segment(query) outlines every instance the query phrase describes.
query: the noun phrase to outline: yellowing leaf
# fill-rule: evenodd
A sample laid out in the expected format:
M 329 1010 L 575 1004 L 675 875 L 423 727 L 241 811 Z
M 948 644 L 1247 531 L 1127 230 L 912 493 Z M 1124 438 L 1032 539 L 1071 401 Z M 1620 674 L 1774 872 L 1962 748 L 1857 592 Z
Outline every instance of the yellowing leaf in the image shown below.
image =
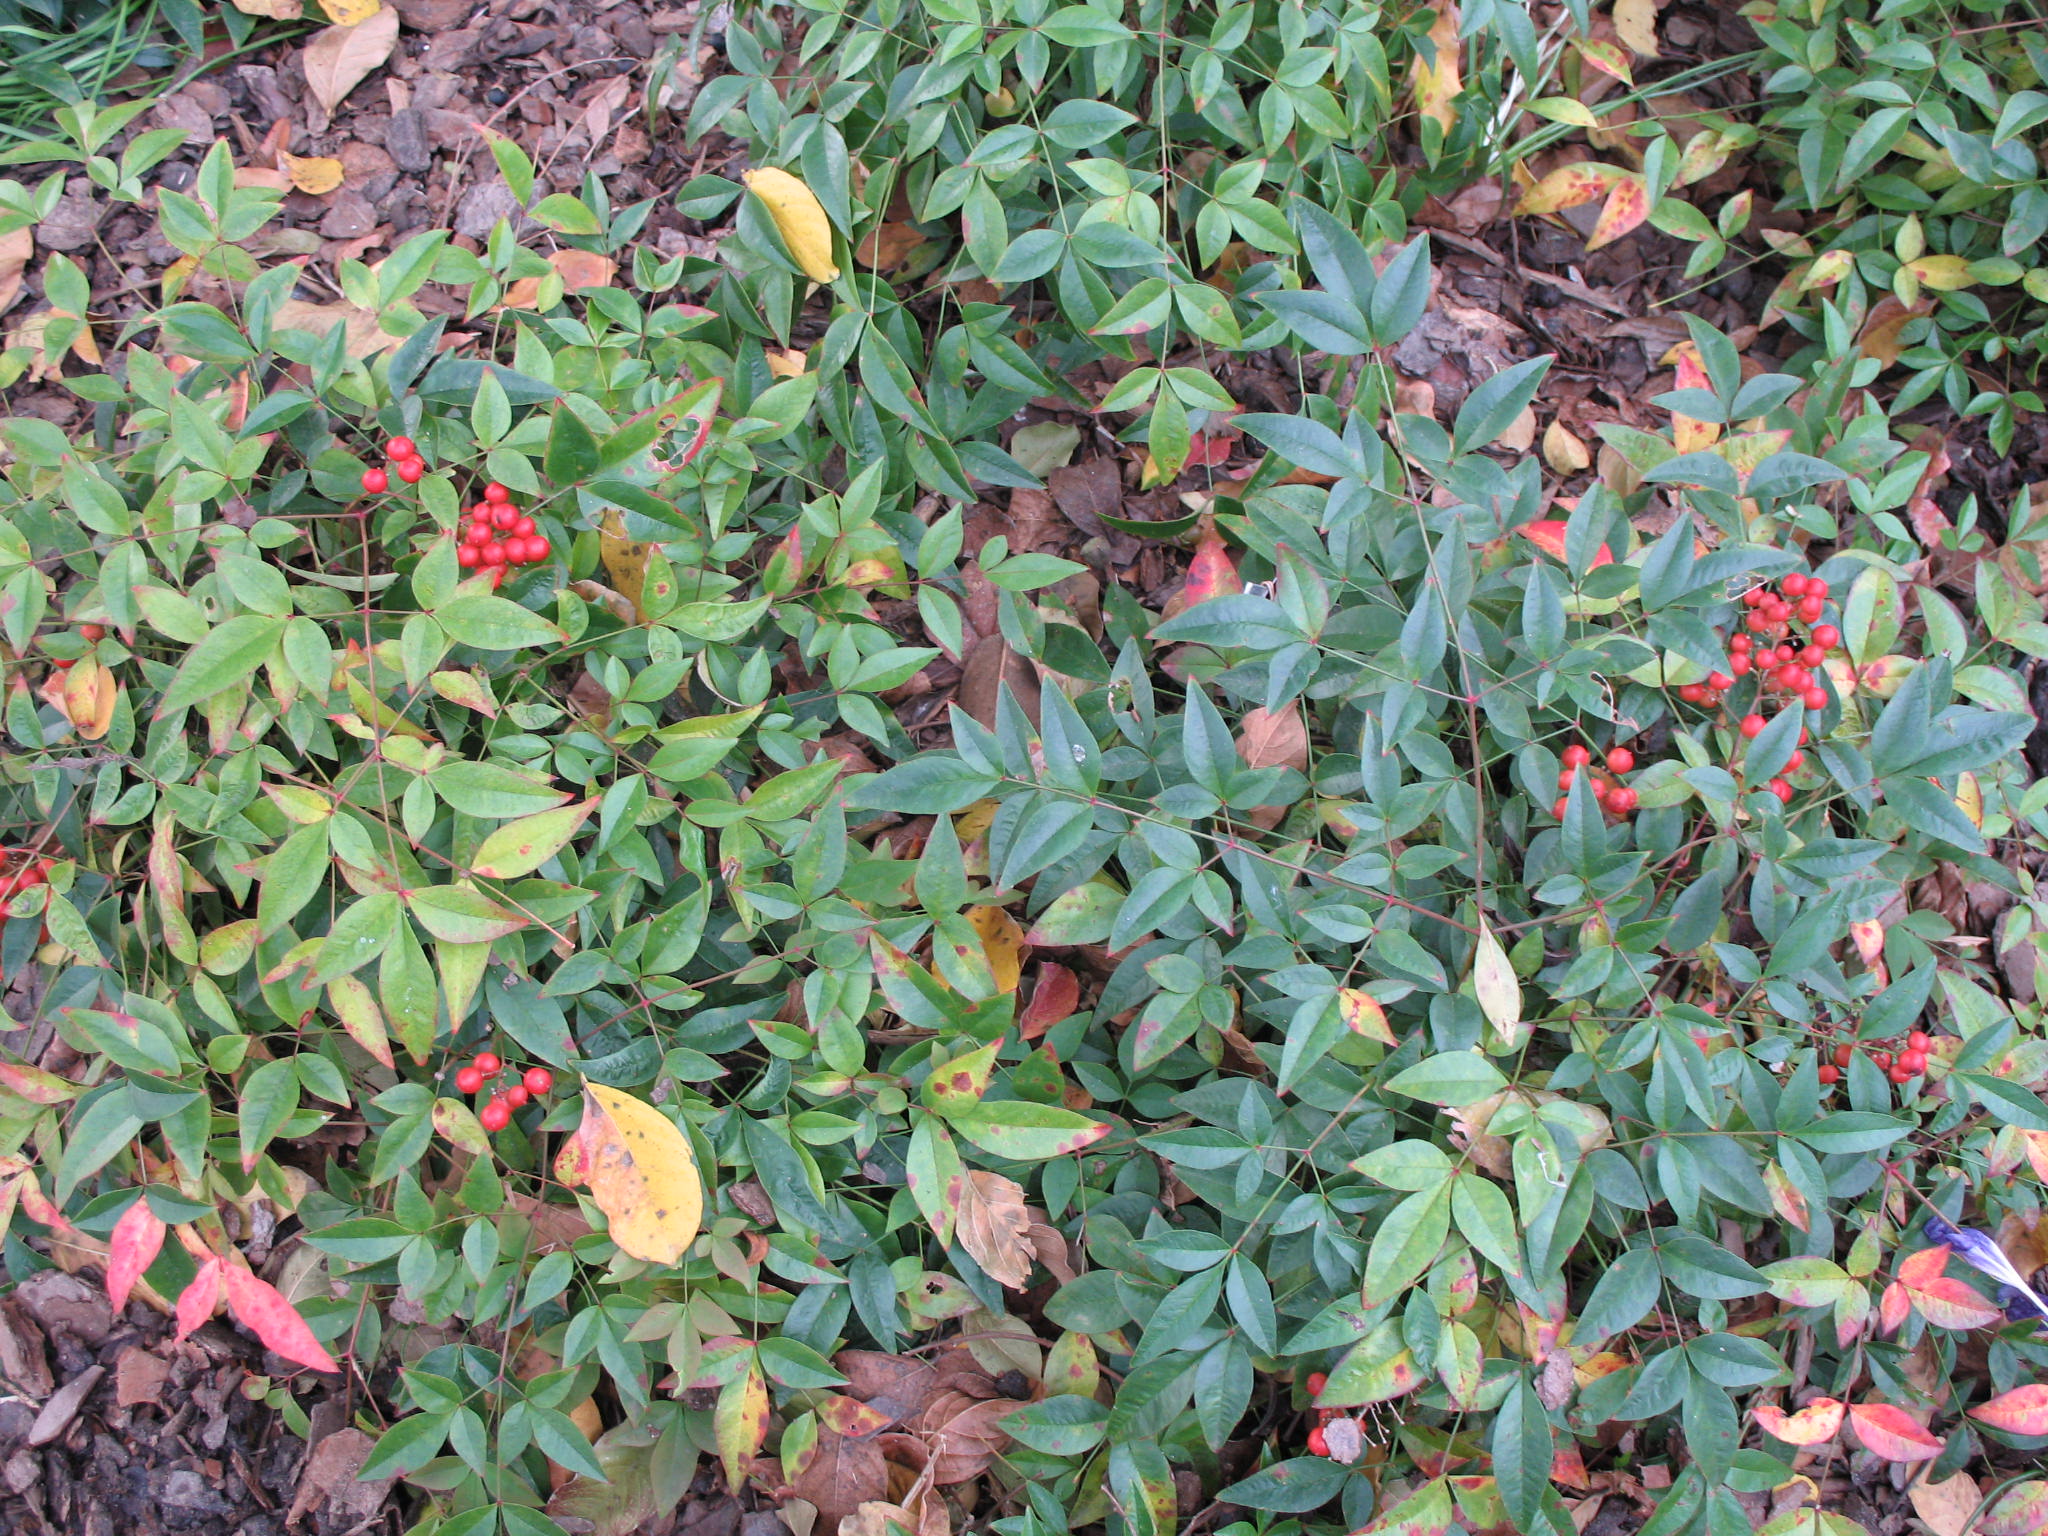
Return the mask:
M 1788 1414 L 1781 1408 L 1770 1404 L 1754 1409 L 1758 1423 L 1771 1436 L 1792 1445 L 1813 1446 L 1830 1440 L 1840 1431 L 1847 1405 L 1834 1398 L 1820 1396 L 1796 1412 Z
M 315 195 L 331 192 L 340 186 L 344 177 L 344 168 L 339 160 L 326 157 L 300 157 L 285 153 L 279 153 L 284 169 L 293 187 L 302 192 Z
M 610 1087 L 584 1081 L 584 1116 L 574 1139 L 578 1180 L 589 1185 L 593 1200 L 609 1219 L 611 1239 L 624 1253 L 650 1263 L 676 1265 L 700 1230 L 704 1192 L 688 1139 L 677 1126 L 653 1106 Z
M 1627 175 L 1625 171 L 1595 162 L 1581 162 L 1562 166 L 1548 173 L 1522 196 L 1513 210 L 1518 215 L 1547 214 L 1591 202 L 1609 194 Z
M 1545 119 L 1585 129 L 1593 129 L 1599 127 L 1599 118 L 1589 106 L 1572 97 L 1554 96 L 1533 100 L 1527 110 Z
M 840 274 L 832 255 L 833 230 L 820 202 L 802 180 L 778 168 L 768 167 L 746 171 L 742 177 L 748 187 L 766 206 L 792 256 L 802 270 L 816 282 L 830 282 Z
M 1024 932 L 1013 916 L 1000 907 L 977 906 L 967 912 L 968 922 L 980 939 L 990 972 L 1000 993 L 1015 993 L 1020 980 L 1022 963 L 1027 949 Z
M 1625 52 L 1614 44 L 1594 39 L 1580 39 L 1575 44 L 1583 59 L 1597 70 L 1620 80 L 1626 84 L 1633 85 L 1632 70 Z
M 302 14 L 301 0 L 232 0 L 235 9 L 245 14 L 279 20 L 297 20 Z
M 1475 996 L 1499 1043 L 1509 1049 L 1519 1047 L 1529 1031 L 1523 1022 L 1521 989 L 1509 957 L 1490 927 L 1482 921 L 1474 954 L 1473 979 Z
M 1689 140 L 1681 157 L 1678 171 L 1673 182 L 1673 186 L 1688 186 L 1710 175 L 1724 164 L 1740 141 L 1736 135 L 1716 130 L 1703 130 Z
M 1459 10 L 1453 0 L 1445 0 L 1434 9 L 1435 18 L 1429 32 L 1427 47 L 1434 51 L 1434 62 L 1426 61 L 1419 48 L 1411 68 L 1411 81 L 1418 110 L 1438 123 L 1447 135 L 1454 126 L 1456 119 L 1455 103 L 1461 88 Z
M 1557 419 L 1553 419 L 1545 431 L 1542 441 L 1543 456 L 1552 470 L 1560 474 L 1570 474 L 1588 469 L 1592 461 L 1588 446 Z
M 1656 0 L 1614 0 L 1612 15 L 1616 34 L 1624 44 L 1639 57 L 1653 58 L 1658 56 L 1656 29 Z
M 804 351 L 796 349 L 783 351 L 771 349 L 765 354 L 770 376 L 777 378 L 789 378 L 799 376 L 807 370 L 807 356 Z
M 478 849 L 472 864 L 473 873 L 490 878 L 511 879 L 529 874 L 555 856 L 579 829 L 598 802 L 589 800 L 514 820 L 490 834 Z
M 1585 246 L 1588 252 L 1596 250 L 1632 231 L 1643 223 L 1650 213 L 1646 187 L 1640 178 L 1628 177 L 1615 185 Z
M 320 8 L 336 26 L 353 27 L 377 14 L 381 7 L 381 0 L 319 0 Z
M 746 1480 L 748 1464 L 764 1445 L 770 1422 L 770 1401 L 766 1383 L 758 1364 L 750 1360 L 745 1373 L 724 1384 L 714 1410 L 714 1439 L 733 1491 L 738 1492 Z
M 1968 262 L 1963 257 L 1947 255 L 1922 256 L 1904 264 L 1904 269 L 1925 286 L 1940 291 L 1960 290 L 1972 286 L 1975 280 L 1970 274 Z
M 1362 989 L 1344 988 L 1337 993 L 1340 1016 L 1351 1031 L 1391 1047 L 1399 1044 L 1394 1034 L 1378 1001 Z

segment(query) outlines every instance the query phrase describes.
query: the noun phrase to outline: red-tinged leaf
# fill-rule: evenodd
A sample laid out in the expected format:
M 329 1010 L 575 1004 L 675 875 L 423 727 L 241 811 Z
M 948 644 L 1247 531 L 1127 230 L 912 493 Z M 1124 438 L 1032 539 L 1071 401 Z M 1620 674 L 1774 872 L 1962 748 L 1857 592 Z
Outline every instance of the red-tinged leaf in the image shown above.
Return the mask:
M 1542 215 L 1589 203 L 1608 195 L 1628 174 L 1617 168 L 1594 162 L 1580 162 L 1559 167 L 1547 174 L 1521 197 L 1514 209 L 1515 215 Z
M 1941 1454 L 1946 1443 L 1897 1406 L 1880 1401 L 1851 1406 L 1848 1415 L 1858 1438 L 1867 1449 L 1884 1460 L 1907 1463 L 1931 1460 Z
M 1614 77 L 1629 85 L 1633 85 L 1632 68 L 1626 53 L 1615 44 L 1595 39 L 1579 39 L 1575 45 L 1586 62 L 1601 72 Z
M 1811 1446 L 1831 1440 L 1839 1432 L 1847 1409 L 1845 1403 L 1830 1397 L 1819 1397 L 1789 1415 L 1781 1408 L 1770 1405 L 1759 1406 L 1754 1411 L 1758 1424 L 1775 1438 L 1792 1445 Z
M 1979 1517 L 1974 1530 L 1974 1536 L 2039 1536 L 2048 1529 L 2048 1481 L 2034 1480 L 2013 1485 Z
M 1561 562 L 1566 561 L 1566 532 L 1568 524 L 1564 520 L 1544 519 L 1523 524 L 1517 531 L 1544 552 Z M 1612 563 L 1614 558 L 1608 546 L 1603 543 L 1596 552 L 1591 567 L 1596 568 Z
M 2020 1387 L 1969 1410 L 1969 1416 L 1995 1428 L 2017 1435 L 2035 1436 L 2048 1435 L 2048 1384 L 2036 1383 Z
M 1041 962 L 1037 967 L 1031 995 L 1020 1017 L 1018 1027 L 1022 1039 L 1031 1040 L 1040 1037 L 1053 1025 L 1072 1015 L 1078 1008 L 1080 996 L 1078 979 L 1070 969 L 1056 962 Z
M 2004 1312 L 1964 1281 L 1953 1276 L 1933 1280 L 1924 1287 L 1908 1288 L 1909 1295 L 1915 1307 L 1927 1321 L 1939 1327 L 1951 1329 L 1971 1329 L 1996 1326 L 2004 1321 Z
M 1379 1002 L 1362 989 L 1344 988 L 1338 994 L 1340 1017 L 1353 1032 L 1392 1047 L 1399 1043 Z
M 1186 608 L 1215 597 L 1242 593 L 1242 583 L 1224 541 L 1220 536 L 1211 531 L 1200 539 L 1181 594 Z
M 77 1096 L 81 1090 L 79 1085 L 32 1066 L 0 1062 L 0 1089 L 35 1104 L 52 1105 L 67 1102 Z
M 335 1372 L 341 1368 L 314 1336 L 301 1315 L 276 1288 L 239 1264 L 222 1266 L 228 1303 L 236 1319 L 257 1336 L 267 1349 L 297 1364 L 320 1371 Z
M 106 1285 L 111 1302 L 117 1312 L 125 1307 L 134 1285 L 160 1252 L 167 1229 L 165 1223 L 153 1213 L 145 1196 L 135 1200 L 116 1223 L 110 1238 Z
M 891 1415 L 852 1398 L 835 1394 L 827 1397 L 816 1410 L 821 1424 L 843 1437 L 856 1439 L 867 1438 L 879 1433 L 895 1421 Z
M 175 1307 L 176 1339 L 182 1341 L 213 1315 L 219 1300 L 222 1264 L 218 1258 L 209 1258 L 199 1266 L 197 1273 L 178 1298 Z
M 1675 369 L 1675 387 L 1679 389 L 1711 389 L 1711 384 L 1703 366 L 1696 347 L 1689 342 L 1673 349 L 1671 356 Z
M 1615 241 L 1643 224 L 1649 215 L 1650 209 L 1646 186 L 1639 178 L 1630 178 L 1617 184 L 1609 195 L 1585 247 L 1589 253 Z
M 1354 1536 L 1447 1536 L 1454 1516 L 1451 1494 L 1445 1482 L 1439 1478 L 1430 1482 L 1359 1531 Z
M 1235 449 L 1237 438 L 1236 433 L 1220 434 L 1197 433 L 1192 436 L 1184 468 L 1218 467 L 1226 463 Z
M 672 467 L 688 465 L 702 450 L 707 441 L 722 398 L 723 380 L 711 378 L 672 400 L 664 410 L 664 421 L 680 434 L 665 457 Z
M 42 1191 L 35 1174 L 26 1172 L 19 1180 L 18 1197 L 21 1210 L 32 1219 L 56 1232 L 74 1235 L 77 1230 L 61 1211 Z
M 1898 1264 L 1897 1279 L 1910 1290 L 1923 1289 L 1944 1274 L 1950 1250 L 1946 1246 L 1936 1245 L 1916 1252 Z
M 1885 1288 L 1880 1305 L 1879 1320 L 1881 1334 L 1888 1336 L 1896 1332 L 1907 1319 L 1911 1308 L 1911 1299 L 1905 1287 L 1897 1282 L 1892 1282 Z

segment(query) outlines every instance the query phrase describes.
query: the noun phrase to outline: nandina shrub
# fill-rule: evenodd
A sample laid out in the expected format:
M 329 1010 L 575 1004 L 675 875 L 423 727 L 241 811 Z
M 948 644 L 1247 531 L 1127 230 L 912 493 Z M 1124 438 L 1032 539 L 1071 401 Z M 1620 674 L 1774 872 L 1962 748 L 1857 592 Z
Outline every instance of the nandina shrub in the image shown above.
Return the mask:
M 219 149 L 163 221 L 235 303 L 174 302 L 73 389 L 112 408 L 104 441 L 8 419 L 0 613 L 9 655 L 5 971 L 42 967 L 33 1006 L 77 1065 L 0 1072 L 17 1274 L 59 1222 L 108 1242 L 108 1285 L 199 1322 L 219 1306 L 295 1366 L 359 1373 L 380 1436 L 363 1476 L 400 1475 L 424 1532 L 628 1530 L 679 1502 L 697 1463 L 841 1530 L 935 1529 L 974 1482 L 1006 1536 L 1097 1524 L 1171 1530 L 1190 1479 L 1261 1527 L 1556 1531 L 1597 1476 L 1656 1503 L 1661 1530 L 1748 1529 L 1744 1497 L 1788 1484 L 1807 1451 L 1980 1478 L 1988 1531 L 2029 1529 L 2048 1486 L 2013 1479 L 2044 1432 L 2030 1292 L 2048 1128 L 2038 1010 L 1998 962 L 2036 945 L 2032 890 L 2000 855 L 2032 847 L 2047 798 L 2014 756 L 2030 725 L 2009 648 L 2035 649 L 2039 530 L 2016 509 L 2004 550 L 1976 550 L 1974 618 L 1942 594 L 1900 521 L 1930 469 L 1857 387 L 1857 360 L 1749 379 L 1725 336 L 1694 326 L 1664 434 L 1615 429 L 1609 470 L 1561 504 L 1538 464 L 1490 448 L 1538 397 L 1542 359 L 1483 382 L 1446 424 L 1396 411 L 1385 356 L 1427 304 L 1430 254 L 1291 203 L 1297 286 L 1228 295 L 1235 344 L 1293 348 L 1311 385 L 1294 413 L 1223 411 L 1268 454 L 1231 497 L 1202 498 L 1188 588 L 1156 613 L 1114 583 L 1078 602 L 1079 563 L 968 530 L 974 483 L 1032 487 L 957 360 L 1041 387 L 1075 338 L 1024 345 L 994 304 L 943 330 L 849 261 L 814 295 L 770 210 L 749 201 L 725 262 L 636 260 L 634 285 L 562 298 L 559 268 L 502 233 L 480 257 L 420 235 L 319 309 L 242 249 L 268 211 Z M 921 751 L 919 699 L 949 661 L 1007 679 Z M 1221 386 L 1161 365 L 1095 405 L 1159 432 L 1161 401 Z M 1115 345 L 1165 356 L 1169 324 L 1132 276 Z M 1966 880 L 2013 897 L 1991 936 L 1963 931 L 1940 893 Z M 224 1210 L 260 1203 L 287 1240 L 262 1276 Z M 431 281 L 492 322 L 461 340 L 409 302 Z M 609 239 L 589 200 L 536 204 L 563 242 Z M 536 558 L 463 562 L 481 520 Z M 1843 1516 L 1796 1513 L 1776 1530 L 1848 1529 Z M 289 1420 L 302 1375 L 266 1384 Z M 449 1330 L 420 1355 L 401 1320 Z

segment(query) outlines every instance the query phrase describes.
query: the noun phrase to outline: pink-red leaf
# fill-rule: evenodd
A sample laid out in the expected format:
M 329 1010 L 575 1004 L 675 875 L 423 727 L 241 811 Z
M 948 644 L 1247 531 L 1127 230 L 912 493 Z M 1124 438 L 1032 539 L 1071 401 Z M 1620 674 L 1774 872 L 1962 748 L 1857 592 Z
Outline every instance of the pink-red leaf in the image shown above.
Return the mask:
M 1541 519 L 1524 524 L 1517 531 L 1544 552 L 1561 562 L 1566 561 L 1566 521 L 1557 519 Z M 1591 563 L 1593 569 L 1613 562 L 1613 554 L 1604 542 L 1596 552 Z
M 2033 1436 L 2048 1435 L 2048 1384 L 2036 1383 L 2020 1387 L 1969 1410 L 1969 1416 L 1993 1427 L 2013 1434 Z
M 1849 1416 L 1859 1439 L 1868 1450 L 1884 1460 L 1907 1463 L 1931 1460 L 1940 1455 L 1945 1443 L 1899 1407 L 1888 1403 L 1872 1402 L 1851 1406 Z
M 1184 606 L 1190 606 L 1216 597 L 1241 593 L 1242 584 L 1225 542 L 1219 535 L 1211 532 L 1200 539 L 1183 588 Z
M 150 1209 L 147 1196 L 135 1200 L 117 1222 L 111 1234 L 106 1279 L 108 1294 L 116 1312 L 125 1307 L 134 1285 L 160 1252 L 166 1232 L 165 1223 Z
M 222 1264 L 218 1258 L 211 1258 L 203 1262 L 176 1302 L 176 1339 L 182 1341 L 212 1316 L 219 1299 Z
M 1646 187 L 1640 179 L 1632 177 L 1615 184 L 1584 247 L 1589 252 L 1599 249 L 1639 227 L 1648 218 L 1650 207 Z
M 267 1349 L 295 1363 L 323 1371 L 339 1371 L 339 1366 L 319 1343 L 299 1313 L 276 1288 L 239 1265 L 225 1266 L 223 1271 L 229 1306 L 237 1320 L 256 1334 Z
M 1819 1397 L 1796 1412 L 1788 1414 L 1782 1409 L 1771 1405 L 1759 1406 L 1754 1410 L 1757 1421 L 1766 1432 L 1785 1443 L 1802 1446 L 1816 1445 L 1831 1440 L 1839 1431 L 1847 1409 L 1845 1403 L 1830 1397 Z

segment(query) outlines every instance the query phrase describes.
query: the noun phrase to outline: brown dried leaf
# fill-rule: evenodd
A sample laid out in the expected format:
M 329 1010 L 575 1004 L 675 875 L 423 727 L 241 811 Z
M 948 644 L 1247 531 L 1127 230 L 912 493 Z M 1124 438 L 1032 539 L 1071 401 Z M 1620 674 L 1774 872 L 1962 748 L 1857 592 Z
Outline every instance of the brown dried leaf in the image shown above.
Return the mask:
M 1237 738 L 1237 751 L 1250 768 L 1284 767 L 1306 772 L 1308 765 L 1308 733 L 1298 706 L 1290 704 L 1276 716 L 1259 707 L 1246 713 Z
M 1909 1493 L 1915 1512 L 1935 1536 L 1963 1536 L 1983 1498 L 1976 1481 L 1966 1472 L 1960 1472 L 1942 1482 L 1917 1482 L 1910 1487 Z
M 0 236 L 0 313 L 4 313 L 15 301 L 21 292 L 23 275 L 26 265 L 34 253 L 33 230 L 29 227 L 24 227 Z
M 302 61 L 309 89 L 325 111 L 331 114 L 359 83 L 388 59 L 396 46 L 399 27 L 399 14 L 388 6 L 382 6 L 358 25 L 328 27 L 315 34 L 304 50 Z
M 1008 1440 L 1001 1421 L 1021 1404 L 1010 1400 L 975 1400 L 957 1392 L 943 1392 L 929 1404 L 915 1426 L 932 1449 L 931 1477 L 938 1486 L 949 1486 L 966 1481 L 985 1470 Z
M 1006 1287 L 1020 1291 L 1026 1288 L 1034 1255 L 1024 1189 L 1016 1181 L 996 1173 L 970 1169 L 958 1200 L 956 1229 L 961 1244 L 990 1277 Z
M 1035 670 L 1027 660 L 1012 650 L 999 634 L 986 634 L 968 646 L 958 693 L 959 706 L 985 727 L 994 730 L 1000 689 L 1006 683 L 1034 727 L 1040 718 L 1040 687 Z
M 817 1506 L 821 1528 L 832 1532 L 861 1505 L 881 1498 L 887 1489 L 888 1471 L 880 1444 L 871 1439 L 847 1438 L 829 1427 L 820 1427 L 815 1453 L 791 1486 L 791 1492 Z
M 323 304 L 289 298 L 278 306 L 273 322 L 280 328 L 307 330 L 324 337 L 338 324 L 346 327 L 347 339 L 344 347 L 351 357 L 363 359 L 378 351 L 397 346 L 400 340 L 381 330 L 376 313 L 345 303 Z
M 1656 30 L 1656 0 L 1614 0 L 1612 15 L 1616 35 L 1637 57 L 1656 58 L 1659 52 Z

